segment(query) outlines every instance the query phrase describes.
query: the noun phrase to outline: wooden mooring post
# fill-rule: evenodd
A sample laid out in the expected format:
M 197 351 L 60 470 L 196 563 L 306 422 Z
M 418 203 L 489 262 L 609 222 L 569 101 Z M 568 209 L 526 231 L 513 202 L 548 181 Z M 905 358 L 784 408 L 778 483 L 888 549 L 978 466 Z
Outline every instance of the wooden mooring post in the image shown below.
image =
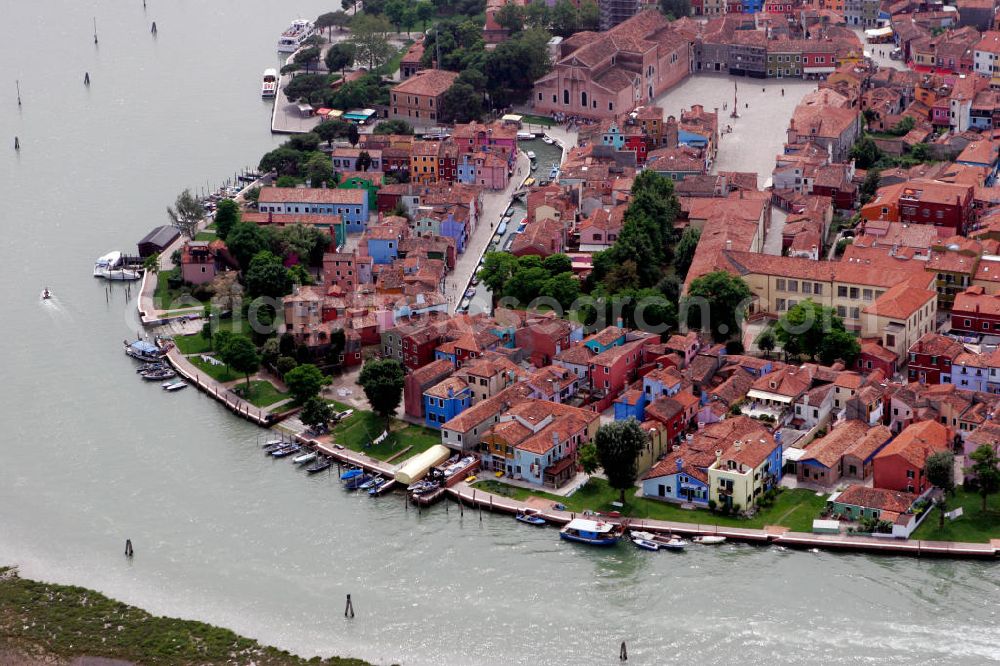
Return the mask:
M 131 559 L 134 554 L 134 550 L 130 539 L 126 539 L 125 548 L 125 553 L 126 557 Z
M 353 603 L 350 594 L 347 594 L 346 601 L 345 611 L 344 616 L 347 618 L 355 618 L 355 613 L 353 607 Z

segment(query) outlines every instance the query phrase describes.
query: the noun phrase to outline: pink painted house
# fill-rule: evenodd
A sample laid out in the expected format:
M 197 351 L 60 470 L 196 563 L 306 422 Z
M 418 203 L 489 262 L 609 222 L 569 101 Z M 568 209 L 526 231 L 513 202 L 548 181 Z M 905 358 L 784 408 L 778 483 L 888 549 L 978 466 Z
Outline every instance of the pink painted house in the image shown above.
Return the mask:
M 181 251 L 181 275 L 184 282 L 197 285 L 210 282 L 221 272 L 231 267 L 235 267 L 235 263 L 229 255 L 225 242 L 221 240 L 208 241 L 187 241 Z

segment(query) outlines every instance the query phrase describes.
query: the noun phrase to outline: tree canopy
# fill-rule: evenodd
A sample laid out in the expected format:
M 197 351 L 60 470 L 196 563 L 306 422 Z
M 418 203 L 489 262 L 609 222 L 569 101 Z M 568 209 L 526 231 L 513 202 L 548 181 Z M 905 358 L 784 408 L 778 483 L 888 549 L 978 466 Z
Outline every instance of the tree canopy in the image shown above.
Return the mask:
M 239 206 L 234 200 L 226 198 L 218 202 L 214 217 L 214 222 L 217 236 L 225 241 L 231 229 L 241 220 L 241 214 Z
M 249 377 L 260 368 L 261 359 L 256 347 L 248 337 L 240 334 L 232 334 L 224 339 L 223 343 L 218 352 L 219 357 L 230 368 L 245 375 L 248 388 L 249 386 Z
M 287 270 L 282 263 L 281 259 L 269 251 L 264 250 L 254 256 L 245 275 L 245 279 L 248 296 L 253 299 L 262 296 L 277 298 L 288 294 L 291 289 L 291 280 Z
M 327 68 L 330 72 L 343 71 L 352 66 L 356 56 L 356 47 L 352 42 L 344 41 L 331 45 L 324 57 L 324 62 Z
M 350 41 L 354 46 L 357 60 L 366 64 L 371 73 L 377 70 L 391 58 L 393 48 L 387 41 L 388 34 L 392 32 L 392 24 L 385 17 L 366 13 L 360 13 L 355 16 L 351 23 L 351 34 Z
M 740 325 L 743 320 L 751 294 L 749 286 L 740 278 L 723 271 L 715 271 L 699 277 L 691 282 L 682 309 L 686 311 L 686 322 L 692 328 L 707 329 L 717 342 L 723 342 L 740 332 Z
M 259 253 L 269 248 L 269 239 L 258 225 L 249 223 L 237 222 L 231 229 L 226 238 L 227 247 L 240 266 L 244 270 L 249 268 L 251 260 Z
M 205 212 L 202 203 L 193 195 L 189 189 L 185 189 L 176 199 L 173 207 L 167 207 L 167 213 L 172 225 L 182 234 L 192 239 L 196 236 L 198 225 L 203 218 Z
M 622 421 L 616 421 L 600 426 L 595 437 L 595 445 L 598 459 L 611 487 L 620 491 L 620 502 L 625 503 L 625 491 L 633 488 L 638 471 L 637 466 L 639 456 L 646 445 L 647 438 L 638 422 L 634 418 Z
M 328 382 L 328 378 L 313 364 L 306 363 L 297 366 L 285 373 L 283 379 L 291 395 L 296 403 L 302 405 L 311 398 L 318 396 L 323 386 Z
M 975 476 L 975 486 L 982 499 L 982 511 L 986 512 L 987 508 L 988 495 L 994 494 L 1000 490 L 1000 471 L 999 467 L 1000 459 L 994 446 L 983 444 L 974 450 L 969 456 L 973 464 L 969 470 Z
M 468 84 L 456 81 L 442 94 L 438 114 L 439 120 L 444 123 L 463 123 L 480 120 L 483 112 L 483 96 Z
M 361 371 L 358 382 L 362 387 L 373 410 L 388 421 L 393 415 L 401 402 L 404 384 L 404 371 L 402 366 L 396 359 L 377 359 L 366 362 Z
M 304 403 L 303 407 L 299 414 L 300 421 L 307 426 L 314 428 L 325 425 L 332 419 L 334 410 L 330 404 L 317 396 L 309 397 Z
M 937 504 L 939 515 L 939 528 L 944 526 L 944 513 L 946 509 L 947 495 L 953 492 L 955 485 L 954 453 L 947 451 L 939 451 L 927 457 L 924 470 L 925 476 L 932 485 L 943 490 L 946 494 Z
M 373 134 L 380 135 L 411 135 L 415 132 L 411 124 L 406 121 L 401 119 L 388 119 L 380 122 L 373 130 Z
M 794 355 L 805 354 L 812 358 L 818 357 L 827 365 L 840 358 L 850 367 L 860 354 L 860 346 L 855 336 L 846 331 L 843 321 L 832 308 L 821 305 L 809 298 L 798 303 L 790 309 L 780 318 L 775 330 L 775 336 L 787 353 Z

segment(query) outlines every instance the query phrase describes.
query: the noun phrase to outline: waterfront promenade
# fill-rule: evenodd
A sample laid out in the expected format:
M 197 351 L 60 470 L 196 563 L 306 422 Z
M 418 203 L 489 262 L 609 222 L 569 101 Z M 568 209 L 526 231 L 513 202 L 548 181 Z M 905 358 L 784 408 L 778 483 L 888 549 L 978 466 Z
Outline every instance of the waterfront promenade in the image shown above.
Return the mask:
M 960 558 L 996 558 L 1000 553 L 1000 540 L 992 540 L 988 543 L 943 542 L 857 536 L 826 535 L 792 532 L 781 526 L 766 526 L 762 529 L 754 529 L 647 519 L 637 519 L 602 517 L 609 523 L 625 526 L 629 529 L 684 536 L 724 536 L 729 540 L 790 548 L 875 552 L 884 554 Z M 548 523 L 561 527 L 576 517 L 576 513 L 549 508 L 542 508 L 538 505 L 492 494 L 475 488 L 463 481 L 448 489 L 449 496 L 457 501 L 475 508 L 510 514 L 527 509 L 535 509 Z

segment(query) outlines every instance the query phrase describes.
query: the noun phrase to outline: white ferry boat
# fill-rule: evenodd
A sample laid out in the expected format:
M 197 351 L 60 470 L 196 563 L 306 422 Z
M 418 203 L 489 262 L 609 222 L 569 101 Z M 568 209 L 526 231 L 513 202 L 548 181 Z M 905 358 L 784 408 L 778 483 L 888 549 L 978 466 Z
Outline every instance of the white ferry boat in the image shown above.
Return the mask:
M 298 50 L 302 45 L 314 32 L 314 27 L 313 23 L 305 19 L 296 19 L 282 34 L 277 43 L 277 51 L 283 53 L 292 53 Z
M 94 277 L 99 277 L 111 280 L 136 280 L 142 277 L 141 272 L 126 267 L 123 255 L 120 251 L 114 251 L 108 253 L 97 259 L 93 273 Z
M 262 79 L 262 85 L 261 96 L 267 98 L 276 96 L 278 81 L 278 77 L 277 70 L 273 68 L 269 68 L 264 71 Z

